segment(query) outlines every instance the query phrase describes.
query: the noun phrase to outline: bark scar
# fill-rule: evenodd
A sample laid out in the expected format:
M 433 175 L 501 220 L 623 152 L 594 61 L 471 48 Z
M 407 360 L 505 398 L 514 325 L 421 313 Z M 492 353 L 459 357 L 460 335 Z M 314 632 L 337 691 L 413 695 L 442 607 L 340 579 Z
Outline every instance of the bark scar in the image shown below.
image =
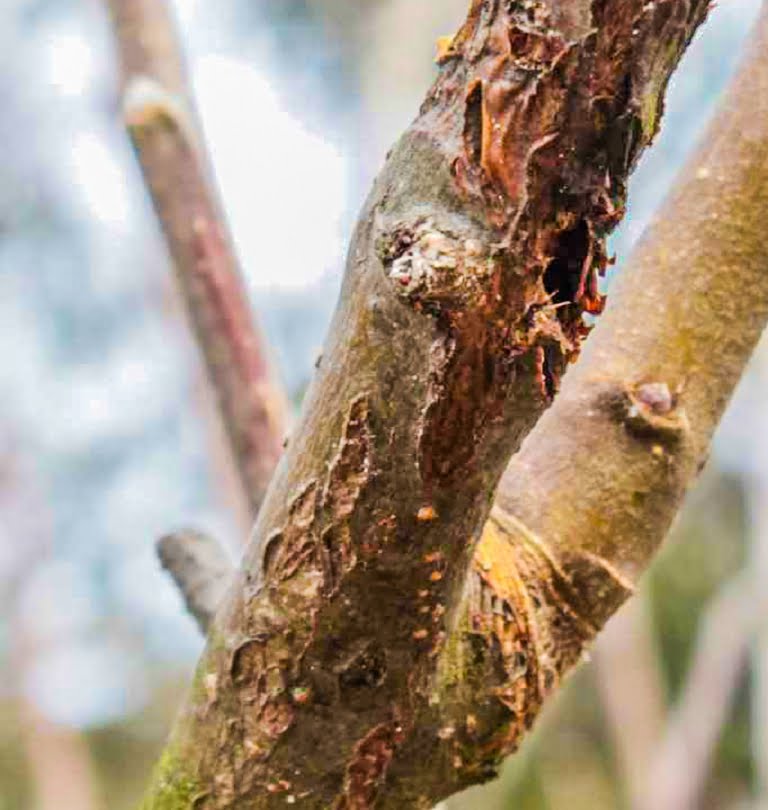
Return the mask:
M 475 554 L 463 611 L 468 623 L 462 634 L 476 657 L 472 667 L 482 689 L 506 710 L 506 720 L 500 723 L 498 712 L 482 713 L 483 701 L 476 701 L 479 713 L 468 719 L 448 713 L 442 719 L 454 732 L 445 738 L 465 775 L 493 772 L 502 758 L 515 750 L 524 733 L 531 727 L 546 697 L 557 687 L 563 675 L 581 659 L 585 648 L 609 616 L 634 592 L 634 585 L 604 561 L 588 553 L 576 551 L 556 557 L 520 521 L 497 507 L 493 509 Z M 450 691 L 464 689 L 460 672 L 442 676 L 443 701 L 450 706 Z M 464 707 L 466 701 L 459 699 L 456 706 Z
M 370 730 L 367 735 L 356 744 L 352 760 L 348 764 L 343 795 L 339 797 L 334 806 L 334 810 L 370 810 L 374 805 L 379 789 L 385 778 L 388 767 L 398 746 L 404 738 L 403 728 L 396 718 L 388 722 L 381 723 Z

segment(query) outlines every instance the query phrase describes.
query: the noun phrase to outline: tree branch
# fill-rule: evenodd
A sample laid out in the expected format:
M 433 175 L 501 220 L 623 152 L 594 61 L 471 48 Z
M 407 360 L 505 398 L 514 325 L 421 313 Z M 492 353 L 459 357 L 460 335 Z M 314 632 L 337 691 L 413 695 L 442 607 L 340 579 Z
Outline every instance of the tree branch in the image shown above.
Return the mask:
M 628 596 L 665 535 L 687 489 L 706 460 L 711 435 L 768 319 L 768 277 L 763 240 L 765 215 L 768 210 L 768 6 L 763 11 L 746 58 L 708 135 L 614 288 L 611 303 L 587 344 L 582 360 L 568 373 L 562 391 L 513 459 L 502 480 L 495 507 L 474 559 L 457 628 L 441 660 L 440 713 L 450 706 L 463 768 L 490 775 L 499 757 L 514 750 L 545 697 L 553 691 L 606 620 Z M 467 726 L 470 706 L 484 706 Z
M 124 93 L 131 81 L 140 76 L 152 79 L 167 91 L 182 100 L 190 96 L 183 57 L 178 42 L 173 18 L 168 3 L 163 0 L 106 0 L 106 5 L 110 14 L 119 55 L 121 88 Z
M 452 714 L 460 699 L 437 703 L 450 679 L 433 680 L 436 665 L 464 643 L 447 641 L 474 542 L 485 522 L 493 492 L 510 455 L 554 394 L 565 366 L 578 352 L 583 311 L 601 308 L 595 278 L 607 264 L 603 237 L 621 217 L 628 171 L 656 132 L 666 80 L 709 7 L 703 0 L 538 2 L 525 11 L 513 4 L 475 0 L 465 25 L 444 54 L 443 70 L 415 122 L 392 152 L 361 217 L 353 243 L 339 309 L 299 428 L 264 504 L 242 572 L 216 619 L 197 676 L 206 689 L 195 689 L 156 775 L 146 806 L 281 807 L 288 799 L 308 807 L 425 807 L 464 784 L 486 778 L 535 713 L 542 695 L 532 687 L 522 714 L 513 718 L 495 691 L 484 695 L 474 720 Z M 606 615 L 629 591 L 626 572 L 604 568 L 588 550 L 573 550 L 567 568 L 606 586 Z M 562 638 L 549 671 L 555 678 L 581 647 Z M 555 576 L 545 556 L 533 556 L 543 583 Z M 527 666 L 548 690 L 553 684 L 532 657 Z M 502 710 L 494 733 L 486 726 L 486 706 Z M 509 525 L 499 512 L 492 526 Z
M 286 403 L 269 367 L 265 344 L 256 326 L 206 158 L 170 16 L 163 0 L 109 0 L 121 55 L 125 121 L 171 253 L 179 286 L 218 401 L 238 472 L 254 518 L 257 513 L 282 448 Z
M 755 582 L 755 577 L 747 571 L 723 587 L 703 616 L 694 656 L 684 690 L 671 716 L 668 728 L 658 747 L 646 784 L 645 795 L 635 806 L 639 810 L 693 810 L 700 805 L 712 755 L 741 676 L 745 671 L 751 643 L 761 619 L 765 616 L 766 601 L 762 594 L 765 589 Z
M 163 536 L 157 543 L 158 555 L 163 566 L 170 574 L 184 599 L 187 610 L 195 619 L 202 633 L 206 634 L 210 623 L 222 600 L 229 582 L 234 573 L 234 566 L 222 546 L 215 539 L 196 531 L 189 530 Z

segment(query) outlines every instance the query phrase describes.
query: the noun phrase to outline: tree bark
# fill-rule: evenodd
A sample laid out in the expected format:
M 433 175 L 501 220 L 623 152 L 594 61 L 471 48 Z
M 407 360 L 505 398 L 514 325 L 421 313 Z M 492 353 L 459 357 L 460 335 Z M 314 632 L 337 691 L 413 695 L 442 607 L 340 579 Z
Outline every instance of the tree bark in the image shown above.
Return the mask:
M 505 472 L 494 508 L 474 558 L 457 627 L 439 668 L 445 673 L 440 712 L 453 701 L 456 734 L 465 751 L 512 751 L 544 699 L 576 662 L 598 629 L 628 596 L 663 540 L 689 486 L 705 463 L 712 434 L 768 319 L 768 265 L 763 244 L 764 221 L 768 206 L 768 5 L 764 7 L 743 66 L 726 95 L 724 105 L 672 194 L 613 288 L 611 302 L 552 407 L 545 413 Z M 485 706 L 483 722 L 474 717 L 470 734 L 463 716 L 472 704 Z M 486 664 L 478 677 L 478 658 Z
M 267 495 L 243 568 L 214 624 L 194 687 L 147 797 L 147 808 L 283 807 L 286 802 L 313 808 L 426 807 L 463 786 L 488 778 L 530 725 L 540 705 L 598 628 L 631 591 L 633 579 L 659 540 L 660 520 L 643 514 L 655 505 L 669 518 L 703 449 L 701 431 L 691 434 L 678 402 L 680 373 L 645 377 L 635 304 L 646 302 L 649 319 L 666 296 L 637 294 L 609 323 L 616 339 L 627 339 L 636 376 L 603 348 L 587 366 L 589 376 L 605 363 L 606 384 L 584 388 L 584 373 L 558 397 L 563 428 L 550 420 L 512 468 L 467 580 L 466 574 L 504 465 L 558 389 L 564 369 L 580 350 L 583 312 L 602 309 L 595 279 L 607 266 L 604 239 L 623 214 L 627 174 L 657 130 L 666 82 L 709 6 L 701 0 L 603 0 L 517 4 L 475 0 L 463 28 L 444 52 L 442 71 L 414 124 L 396 145 L 366 204 L 352 244 L 341 299 L 303 417 Z M 604 531 L 591 510 L 590 491 L 574 505 L 575 480 L 560 482 L 554 472 L 570 466 L 564 448 L 583 457 L 597 437 L 613 445 L 598 481 L 613 472 L 623 485 L 614 508 L 593 497 L 614 525 Z M 629 533 L 626 498 L 632 499 L 640 539 Z M 670 326 L 657 317 L 655 340 L 664 340 Z M 668 497 L 650 490 L 660 482 L 675 492 Z M 556 463 L 542 470 L 542 445 Z M 754 328 L 763 310 L 745 318 Z M 739 363 L 725 366 L 727 383 Z

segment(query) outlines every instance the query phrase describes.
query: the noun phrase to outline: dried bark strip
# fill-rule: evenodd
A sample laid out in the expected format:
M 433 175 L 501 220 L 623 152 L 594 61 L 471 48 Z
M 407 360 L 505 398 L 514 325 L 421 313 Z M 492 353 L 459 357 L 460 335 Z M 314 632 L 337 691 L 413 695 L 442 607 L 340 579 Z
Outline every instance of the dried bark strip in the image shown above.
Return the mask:
M 299 806 L 349 808 L 426 806 L 462 782 L 482 779 L 513 736 L 508 730 L 476 767 L 452 769 L 460 775 L 440 784 L 420 768 L 421 790 L 407 774 L 413 751 L 428 750 L 433 739 L 451 739 L 451 726 L 436 721 L 434 672 L 444 651 L 473 547 L 505 463 L 558 388 L 564 367 L 579 351 L 582 311 L 601 307 L 593 279 L 605 266 L 604 237 L 623 211 L 626 175 L 656 130 L 665 82 L 708 7 L 702 0 L 611 0 L 570 3 L 475 1 L 417 120 L 393 150 L 361 216 L 350 254 L 341 300 L 302 420 L 264 505 L 241 576 L 217 620 L 190 699 L 147 799 L 147 808 L 186 806 L 201 808 Z M 531 714 L 600 623 L 579 604 L 606 572 L 601 560 L 588 553 L 563 558 L 526 539 L 514 545 L 520 585 L 509 584 L 506 613 L 520 617 L 519 651 L 535 662 L 528 692 L 504 691 L 502 705 Z M 616 602 L 625 596 L 624 578 L 607 581 L 606 596 Z M 472 760 L 478 719 L 467 724 L 468 762 Z M 557 614 L 564 624 L 556 633 L 550 626 Z M 538 601 L 539 616 L 522 610 Z

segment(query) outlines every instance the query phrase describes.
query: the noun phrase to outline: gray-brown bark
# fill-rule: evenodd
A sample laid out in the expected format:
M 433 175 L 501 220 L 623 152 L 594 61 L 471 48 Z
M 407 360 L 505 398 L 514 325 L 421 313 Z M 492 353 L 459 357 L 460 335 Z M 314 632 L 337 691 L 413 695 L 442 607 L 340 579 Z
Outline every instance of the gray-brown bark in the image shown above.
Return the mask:
M 601 308 L 594 280 L 606 265 L 604 237 L 622 215 L 627 174 L 657 129 L 666 80 L 708 8 L 701 0 L 506 3 L 476 0 L 465 25 L 444 54 L 442 72 L 416 121 L 392 152 L 361 217 L 350 253 L 341 300 L 304 415 L 267 496 L 244 567 L 215 623 L 192 695 L 160 767 L 146 807 L 268 807 L 292 800 L 305 807 L 425 807 L 457 787 L 487 777 L 536 712 L 541 695 L 530 690 L 530 707 L 485 754 L 473 746 L 479 767 L 455 760 L 451 730 L 434 705 L 436 659 L 450 657 L 446 644 L 468 563 L 505 463 L 557 390 L 564 367 L 579 351 L 582 312 Z M 439 752 L 428 774 L 410 765 L 437 745 Z M 629 590 L 617 575 L 604 614 Z M 559 650 L 553 678 L 571 659 L 577 643 Z M 593 556 L 579 557 L 583 583 L 591 581 Z M 546 558 L 531 572 L 552 579 Z

